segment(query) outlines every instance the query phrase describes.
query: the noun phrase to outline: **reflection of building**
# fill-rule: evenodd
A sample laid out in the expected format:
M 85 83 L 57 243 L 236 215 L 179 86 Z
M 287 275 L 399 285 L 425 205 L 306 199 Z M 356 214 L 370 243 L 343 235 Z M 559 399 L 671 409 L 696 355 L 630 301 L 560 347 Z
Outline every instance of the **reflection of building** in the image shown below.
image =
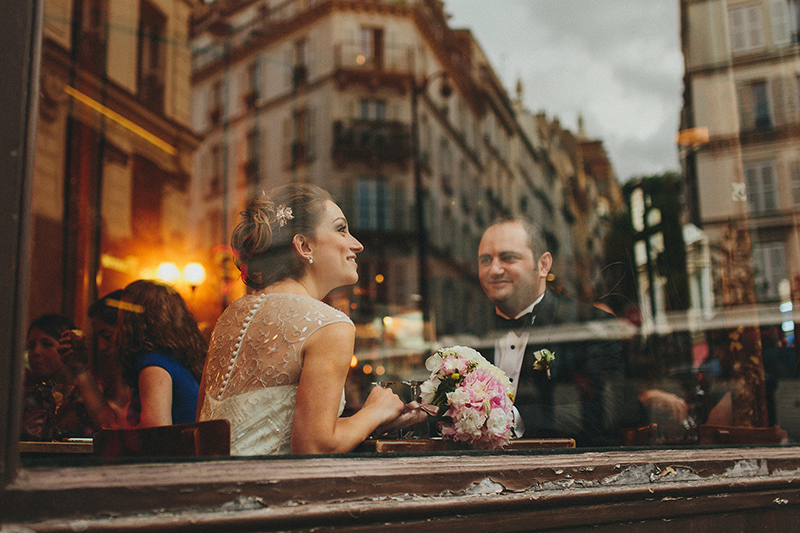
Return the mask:
M 691 220 L 707 233 L 714 248 L 725 247 L 736 231 L 749 230 L 753 271 L 739 275 L 733 267 L 722 279 L 723 269 L 718 269 L 714 278 L 719 290 L 730 292 L 732 279 L 755 279 L 755 297 L 762 302 L 779 300 L 781 280 L 790 279 L 797 297 L 800 279 L 794 279 L 800 271 L 800 222 L 796 217 L 800 202 L 800 59 L 798 55 L 798 1 L 712 0 L 704 2 L 681 1 L 683 47 L 686 69 L 682 130 L 708 128 L 708 138 L 694 144 L 690 138 L 683 148 Z
M 481 232 L 497 215 L 513 213 L 538 218 L 555 244 L 565 235 L 584 234 L 580 243 L 564 243 L 567 250 L 590 246 L 582 278 L 591 280 L 602 249 L 594 235 L 598 221 L 593 218 L 599 189 L 586 196 L 586 168 L 614 180 L 604 153 L 586 144 L 586 161 L 575 166 L 576 145 L 583 145 L 570 134 L 570 144 L 560 149 L 575 167 L 568 171 L 555 167 L 547 153 L 567 137 L 554 140 L 548 131 L 540 143 L 535 119 L 523 129 L 522 111 L 511 100 L 470 31 L 449 29 L 441 1 L 432 0 L 381 1 L 377 0 L 291 0 L 283 2 L 218 0 L 195 18 L 193 41 L 193 125 L 205 140 L 196 157 L 195 212 L 201 248 L 225 242 L 237 211 L 252 190 L 300 180 L 316 183 L 333 192 L 348 216 L 354 234 L 366 245 L 359 259 L 360 283 L 348 296 L 356 323 L 370 323 L 374 316 L 394 315 L 418 307 L 420 289 L 425 291 L 437 332 L 456 332 L 486 313 L 487 302 L 477 283 L 476 251 Z M 418 269 L 420 253 L 415 182 L 414 124 L 419 134 L 419 164 L 425 238 L 424 268 Z M 414 90 L 418 98 L 418 116 L 412 116 Z M 427 272 L 425 286 L 419 284 L 419 271 Z
M 46 311 L 61 311 L 81 322 L 94 296 L 121 287 L 137 277 L 153 273 L 160 261 L 189 261 L 188 257 L 173 257 L 185 250 L 187 196 L 192 154 L 198 142 L 189 130 L 189 55 L 187 30 L 194 2 L 189 0 L 47 0 L 44 4 L 44 33 L 32 210 L 33 228 L 32 266 L 29 309 L 32 316 Z

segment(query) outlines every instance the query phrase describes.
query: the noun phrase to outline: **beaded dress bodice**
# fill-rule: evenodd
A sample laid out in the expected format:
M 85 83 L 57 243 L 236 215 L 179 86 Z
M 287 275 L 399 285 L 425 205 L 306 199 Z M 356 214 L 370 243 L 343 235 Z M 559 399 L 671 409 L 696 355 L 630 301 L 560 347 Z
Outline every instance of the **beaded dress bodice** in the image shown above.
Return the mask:
M 226 418 L 231 422 L 231 455 L 247 455 L 289 454 L 294 406 L 302 365 L 302 349 L 309 336 L 325 325 L 340 322 L 352 323 L 345 314 L 311 297 L 292 294 L 245 295 L 231 304 L 218 320 L 211 339 L 205 373 L 205 392 L 199 420 Z

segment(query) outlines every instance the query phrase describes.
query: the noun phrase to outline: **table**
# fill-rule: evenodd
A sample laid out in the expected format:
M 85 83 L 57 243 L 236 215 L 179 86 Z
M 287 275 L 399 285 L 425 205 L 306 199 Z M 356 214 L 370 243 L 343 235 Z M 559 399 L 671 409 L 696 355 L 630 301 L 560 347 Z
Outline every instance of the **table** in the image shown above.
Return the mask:
M 44 442 L 24 441 L 18 442 L 18 450 L 21 455 L 32 456 L 38 456 L 68 454 L 93 454 L 93 444 L 91 439 L 84 441 L 62 441 Z
M 462 450 L 472 450 L 477 448 L 468 444 L 456 442 L 444 439 L 370 439 L 365 441 L 356 448 L 355 452 L 391 453 L 453 451 Z M 512 439 L 505 450 L 547 449 L 575 448 L 575 440 L 570 438 L 553 438 L 545 439 L 524 438 L 520 439 Z

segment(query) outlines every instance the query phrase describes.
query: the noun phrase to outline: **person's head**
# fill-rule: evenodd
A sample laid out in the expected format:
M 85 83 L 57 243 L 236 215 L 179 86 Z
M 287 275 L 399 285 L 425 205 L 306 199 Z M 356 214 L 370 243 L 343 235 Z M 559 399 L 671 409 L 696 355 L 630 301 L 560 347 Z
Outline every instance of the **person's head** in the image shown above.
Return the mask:
M 88 315 L 91 321 L 95 342 L 96 355 L 99 360 L 106 361 L 112 359 L 114 352 L 114 338 L 119 310 L 119 302 L 121 301 L 123 290 L 120 289 L 112 292 L 99 299 L 90 306 L 88 310 Z
M 120 299 L 115 348 L 122 364 L 125 378 L 130 384 L 135 384 L 136 376 L 132 374 L 133 355 L 149 351 L 157 351 L 170 354 L 182 362 L 198 380 L 202 372 L 207 346 L 194 318 L 182 298 L 172 286 L 155 280 L 138 280 L 126 286 Z
M 65 371 L 65 367 L 57 350 L 58 342 L 64 332 L 75 328 L 74 323 L 67 317 L 57 314 L 45 314 L 34 319 L 29 326 L 27 338 L 28 361 L 31 373 L 34 377 L 43 379 L 53 377 Z
M 510 317 L 515 316 L 535 301 L 545 291 L 548 274 L 552 265 L 552 256 L 546 249 L 539 229 L 523 219 L 515 218 L 502 218 L 493 223 L 483 234 L 479 247 L 479 275 L 481 286 L 488 297 L 503 314 Z
M 349 232 L 346 219 L 327 191 L 310 184 L 292 184 L 275 189 L 268 198 L 253 199 L 240 214 L 240 219 L 232 234 L 232 246 L 236 252 L 236 264 L 242 272 L 242 278 L 249 287 L 258 290 L 276 282 L 286 279 L 299 280 L 306 276 L 313 276 L 316 283 L 325 290 L 331 290 L 337 287 L 355 283 L 358 279 L 356 261 L 356 254 L 364 248 Z

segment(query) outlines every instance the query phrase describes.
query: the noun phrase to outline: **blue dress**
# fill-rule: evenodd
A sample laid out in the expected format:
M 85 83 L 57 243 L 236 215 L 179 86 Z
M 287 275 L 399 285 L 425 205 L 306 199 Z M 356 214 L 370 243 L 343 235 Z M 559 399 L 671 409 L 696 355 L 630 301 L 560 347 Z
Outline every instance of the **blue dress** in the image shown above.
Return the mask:
M 163 368 L 170 374 L 172 381 L 172 424 L 190 423 L 195 421 L 197 400 L 199 391 L 199 384 L 188 369 L 177 359 L 171 355 L 159 352 L 144 352 L 136 356 L 134 367 L 137 377 L 144 368 L 151 366 L 157 366 Z M 138 425 L 141 411 L 141 407 L 137 379 L 132 393 L 131 406 L 129 414 L 135 414 L 136 421 L 130 421 Z

